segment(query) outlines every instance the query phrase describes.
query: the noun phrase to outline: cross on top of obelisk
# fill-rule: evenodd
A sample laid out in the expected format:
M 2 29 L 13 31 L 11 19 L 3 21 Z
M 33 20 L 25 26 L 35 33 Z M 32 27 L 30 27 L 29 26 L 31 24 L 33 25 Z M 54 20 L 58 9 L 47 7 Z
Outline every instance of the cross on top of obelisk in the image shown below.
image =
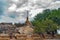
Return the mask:
M 28 25 L 30 25 L 29 18 L 29 11 L 27 11 L 27 15 L 25 24 Z
M 29 18 L 29 11 L 27 11 L 27 21 Z

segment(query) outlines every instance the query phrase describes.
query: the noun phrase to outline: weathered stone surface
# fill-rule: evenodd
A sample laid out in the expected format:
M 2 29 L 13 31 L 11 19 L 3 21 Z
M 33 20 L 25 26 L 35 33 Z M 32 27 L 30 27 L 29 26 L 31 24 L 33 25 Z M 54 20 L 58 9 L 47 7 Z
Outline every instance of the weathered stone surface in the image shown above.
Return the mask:
M 22 34 L 32 34 L 33 32 L 33 28 L 32 28 L 28 26 L 24 27 L 20 27 L 19 33 L 20 32 Z
M 22 34 L 32 34 L 33 33 L 33 29 L 31 24 L 28 19 L 28 12 L 27 15 L 26 21 L 24 27 L 20 27 L 19 32 Z

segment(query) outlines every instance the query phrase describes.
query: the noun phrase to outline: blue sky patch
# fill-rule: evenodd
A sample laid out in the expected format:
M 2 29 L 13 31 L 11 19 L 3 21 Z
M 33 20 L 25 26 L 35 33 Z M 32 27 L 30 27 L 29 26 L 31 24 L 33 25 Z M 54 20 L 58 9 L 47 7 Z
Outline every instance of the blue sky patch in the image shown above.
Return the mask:
M 6 3 L 5 1 L 1 0 L 0 3 L 0 16 L 3 15 L 5 9 Z
M 9 15 L 10 18 L 15 18 L 15 15 Z

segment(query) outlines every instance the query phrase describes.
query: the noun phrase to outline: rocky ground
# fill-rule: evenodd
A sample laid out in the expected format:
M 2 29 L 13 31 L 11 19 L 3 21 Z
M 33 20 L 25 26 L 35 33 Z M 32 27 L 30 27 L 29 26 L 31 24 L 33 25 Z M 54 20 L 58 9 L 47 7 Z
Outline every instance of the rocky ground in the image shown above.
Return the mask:
M 55 35 L 55 37 L 53 37 L 50 35 L 45 35 L 45 38 L 43 38 L 38 35 L 27 36 L 25 35 L 17 35 L 17 37 L 16 35 L 17 39 L 14 38 L 16 37 L 14 37 L 11 39 L 10 38 L 9 36 L 0 36 L 0 40 L 55 40 L 60 40 L 60 35 Z

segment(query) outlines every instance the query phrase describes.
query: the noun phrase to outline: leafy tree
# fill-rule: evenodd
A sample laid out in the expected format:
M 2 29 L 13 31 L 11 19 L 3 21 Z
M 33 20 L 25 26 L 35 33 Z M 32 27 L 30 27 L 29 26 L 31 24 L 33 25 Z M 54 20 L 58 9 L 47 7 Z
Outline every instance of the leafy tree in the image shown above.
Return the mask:
M 34 20 L 32 23 L 34 27 L 34 32 L 39 34 L 43 34 L 44 36 L 44 33 L 49 32 L 51 34 L 53 34 L 53 37 L 56 32 L 54 31 L 57 30 L 58 27 L 57 24 L 56 24 L 51 20 L 47 19 L 45 20 L 40 21 L 38 20 Z M 52 32 L 54 33 L 51 33 Z
M 54 23 L 58 24 L 59 25 L 60 25 L 60 8 L 56 9 L 52 9 L 54 10 L 47 9 L 43 11 L 43 12 L 36 15 L 34 19 L 37 20 L 41 20 L 39 21 L 46 20 L 46 18 L 51 20 L 55 22 Z M 60 28 L 60 27 L 59 27 L 59 28 Z
M 34 33 L 36 33 L 40 35 L 41 33 L 43 38 L 44 37 L 46 37 L 44 35 L 46 27 L 43 23 L 43 22 L 38 20 L 34 20 L 33 22 L 32 20 L 32 23 L 34 27 Z
M 37 14 L 34 19 L 37 20 L 44 20 L 48 17 L 50 13 L 50 9 L 47 9 L 45 10 L 41 13 Z
M 34 27 L 34 31 L 39 34 L 41 34 L 42 32 L 42 34 L 46 32 L 48 33 L 49 31 L 50 35 L 51 33 L 53 37 L 55 33 L 56 35 L 57 31 L 58 27 L 59 29 L 60 23 L 60 8 L 57 9 L 53 9 L 53 10 L 48 9 L 44 10 L 42 13 L 37 14 L 32 22 L 32 23 Z
M 53 37 L 55 33 L 56 35 L 57 31 L 58 25 L 51 20 L 47 19 L 46 18 L 45 22 L 44 22 L 47 27 L 46 30 L 47 33 L 50 32 L 48 33 L 53 34 Z

